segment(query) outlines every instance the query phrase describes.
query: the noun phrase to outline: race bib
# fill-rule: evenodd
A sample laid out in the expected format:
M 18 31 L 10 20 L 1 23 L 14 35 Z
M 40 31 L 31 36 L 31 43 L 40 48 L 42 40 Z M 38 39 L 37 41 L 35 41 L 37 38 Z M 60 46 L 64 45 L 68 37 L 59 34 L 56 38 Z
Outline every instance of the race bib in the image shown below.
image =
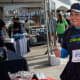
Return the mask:
M 72 62 L 80 62 L 80 49 L 76 50 L 73 50 L 72 53 Z

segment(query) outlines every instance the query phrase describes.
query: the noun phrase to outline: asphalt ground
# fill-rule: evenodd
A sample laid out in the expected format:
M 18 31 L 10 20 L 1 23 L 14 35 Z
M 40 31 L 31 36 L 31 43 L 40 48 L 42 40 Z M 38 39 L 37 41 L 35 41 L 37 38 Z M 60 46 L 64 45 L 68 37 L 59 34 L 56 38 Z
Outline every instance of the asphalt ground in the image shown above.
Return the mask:
M 47 45 L 42 45 L 38 46 L 35 46 L 30 48 L 30 52 L 26 55 L 25 56 L 25 57 L 27 60 L 29 67 L 30 72 L 37 73 L 43 73 L 46 75 L 44 76 L 50 77 L 57 80 L 60 80 L 60 78 L 59 78 L 61 73 L 62 73 L 63 70 L 68 60 L 68 58 L 64 59 L 59 58 L 59 62 L 61 63 L 54 65 L 50 65 L 49 58 L 48 54 L 45 55 L 45 53 L 47 49 Z

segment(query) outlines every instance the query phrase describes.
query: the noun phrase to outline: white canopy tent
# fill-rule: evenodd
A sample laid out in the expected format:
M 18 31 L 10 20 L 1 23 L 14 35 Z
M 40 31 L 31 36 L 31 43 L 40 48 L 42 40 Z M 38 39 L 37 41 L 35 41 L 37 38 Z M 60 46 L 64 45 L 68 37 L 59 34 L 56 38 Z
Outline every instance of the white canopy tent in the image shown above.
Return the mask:
M 45 0 L 0 0 L 0 6 L 4 8 L 4 12 L 5 11 L 13 9 L 22 7 L 31 8 L 37 8 L 35 9 L 39 8 L 43 9 L 44 8 L 44 4 Z
M 29 9 L 33 9 L 36 10 L 34 9 L 38 10 L 41 9 L 39 10 L 44 9 L 44 4 L 45 0 L 0 0 L 0 17 L 2 18 L 4 16 L 3 13 L 7 14 L 5 13 L 9 10 L 13 10 L 17 8 L 25 7 Z
M 66 9 L 70 9 L 71 4 L 74 3 L 78 2 L 80 1 L 72 0 L 51 0 L 51 9 L 55 10 L 63 8 L 65 10 Z M 53 4 L 54 4 L 54 5 L 53 6 Z
M 24 7 L 28 8 L 32 9 L 30 8 L 39 9 L 39 8 L 43 9 L 44 7 L 45 0 L 0 0 L 0 6 L 3 6 L 4 7 L 4 11 L 12 10 L 16 8 Z M 62 8 L 63 7 L 65 9 L 69 9 L 71 4 L 75 2 L 79 2 L 80 1 L 72 0 L 49 0 L 50 2 L 50 9 L 57 10 L 58 8 Z

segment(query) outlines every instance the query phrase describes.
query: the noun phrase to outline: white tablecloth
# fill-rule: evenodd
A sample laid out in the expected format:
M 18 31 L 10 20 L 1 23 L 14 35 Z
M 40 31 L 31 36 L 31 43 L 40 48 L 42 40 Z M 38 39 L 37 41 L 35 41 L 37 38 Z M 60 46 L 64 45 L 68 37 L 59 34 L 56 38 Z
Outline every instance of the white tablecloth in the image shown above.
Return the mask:
M 7 43 L 6 41 L 8 48 L 8 52 L 7 57 L 8 55 L 8 60 L 10 60 L 21 59 L 27 52 L 27 39 L 26 38 L 23 38 L 19 39 L 13 42 L 9 42 Z M 9 49 L 12 47 L 13 45 L 13 48 L 16 50 L 14 51 Z

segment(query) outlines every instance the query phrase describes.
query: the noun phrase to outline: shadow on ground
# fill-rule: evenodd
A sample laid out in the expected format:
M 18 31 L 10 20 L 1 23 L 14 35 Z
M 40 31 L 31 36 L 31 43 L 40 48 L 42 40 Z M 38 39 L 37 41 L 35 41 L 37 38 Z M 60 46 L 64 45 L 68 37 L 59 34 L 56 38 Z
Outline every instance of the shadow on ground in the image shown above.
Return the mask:
M 50 66 L 48 58 L 48 55 L 34 55 L 36 56 L 31 56 L 27 57 L 27 61 L 29 62 L 28 65 L 33 67 L 33 69 L 42 69 L 50 67 L 53 67 L 51 66 Z M 55 66 L 54 65 L 54 67 L 55 67 Z
M 27 59 L 29 61 L 41 59 L 44 59 L 48 57 L 48 55 L 37 55 L 33 56 L 28 56 Z M 25 58 L 26 58 L 26 57 L 25 56 Z

